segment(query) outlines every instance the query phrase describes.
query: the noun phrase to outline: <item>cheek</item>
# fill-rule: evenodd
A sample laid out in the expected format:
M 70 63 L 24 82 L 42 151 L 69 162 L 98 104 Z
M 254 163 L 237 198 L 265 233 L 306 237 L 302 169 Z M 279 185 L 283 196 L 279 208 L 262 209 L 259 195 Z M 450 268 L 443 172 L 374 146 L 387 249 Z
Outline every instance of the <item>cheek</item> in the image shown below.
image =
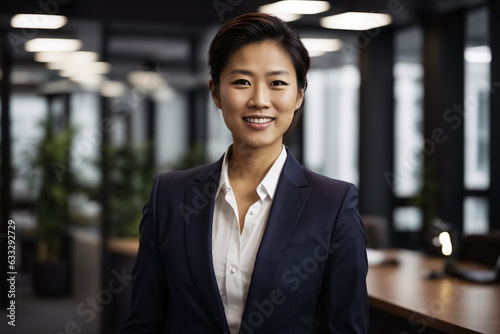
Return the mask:
M 245 97 L 241 93 L 231 89 L 221 89 L 220 94 L 221 103 L 222 105 L 223 109 L 232 110 L 238 109 L 245 105 L 246 101 Z
M 290 92 L 290 93 L 280 95 L 279 98 L 275 99 L 275 106 L 277 110 L 283 117 L 292 119 L 294 113 L 297 108 L 296 107 L 296 100 L 297 96 L 294 92 Z

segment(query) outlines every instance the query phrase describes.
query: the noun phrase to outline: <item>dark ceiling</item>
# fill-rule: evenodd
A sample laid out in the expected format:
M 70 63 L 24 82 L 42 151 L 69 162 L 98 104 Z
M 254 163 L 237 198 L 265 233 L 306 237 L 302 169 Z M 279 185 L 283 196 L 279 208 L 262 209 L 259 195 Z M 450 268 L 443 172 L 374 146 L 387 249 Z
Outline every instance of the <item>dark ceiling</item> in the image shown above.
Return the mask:
M 59 14 L 78 19 L 90 19 L 120 21 L 120 20 L 168 24 L 173 25 L 189 25 L 193 27 L 202 27 L 220 22 L 224 20 L 242 13 L 256 11 L 259 6 L 274 2 L 269 0 L 136 0 L 21 0 L 1 0 L 0 5 L 0 17 L 4 22 L 14 14 L 21 13 L 36 13 Z M 332 7 L 328 12 L 317 15 L 307 16 L 295 23 L 298 27 L 318 27 L 319 17 L 347 11 L 361 11 L 372 12 L 391 11 L 391 7 L 397 9 L 397 14 L 393 16 L 395 24 L 405 24 L 411 22 L 418 15 L 424 15 L 429 12 L 447 11 L 465 7 L 475 6 L 485 2 L 484 0 L 335 0 L 330 2 Z
M 193 71 L 203 73 L 206 62 L 207 39 L 220 23 L 230 18 L 246 12 L 255 12 L 259 6 L 276 1 L 271 0 L 78 0 L 0 0 L 0 27 L 8 30 L 15 40 L 10 43 L 18 48 L 13 53 L 16 68 L 34 75 L 38 72 L 42 81 L 55 74 L 46 70 L 43 64 L 35 63 L 31 54 L 23 50 L 24 41 L 34 37 L 69 37 L 78 38 L 83 41 L 85 51 L 98 51 L 101 55 L 101 60 L 106 60 L 112 63 L 111 79 L 123 80 L 129 71 L 159 64 L 174 77 L 176 72 L 188 73 L 191 77 L 179 77 L 174 81 L 188 85 L 197 80 L 192 78 Z M 318 24 L 321 17 L 347 11 L 390 12 L 393 18 L 393 26 L 409 26 L 429 14 L 476 7 L 484 4 L 487 0 L 330 0 L 331 9 L 327 12 L 316 15 L 306 15 L 290 24 L 304 37 L 333 37 L 345 40 L 353 37 L 353 32 L 324 29 Z M 31 31 L 20 29 L 10 29 L 9 24 L 11 16 L 21 13 L 42 13 L 66 15 L 69 19 L 68 25 L 60 29 Z M 330 66 L 338 59 L 346 60 L 338 51 L 325 56 L 313 58 L 313 65 L 317 67 Z

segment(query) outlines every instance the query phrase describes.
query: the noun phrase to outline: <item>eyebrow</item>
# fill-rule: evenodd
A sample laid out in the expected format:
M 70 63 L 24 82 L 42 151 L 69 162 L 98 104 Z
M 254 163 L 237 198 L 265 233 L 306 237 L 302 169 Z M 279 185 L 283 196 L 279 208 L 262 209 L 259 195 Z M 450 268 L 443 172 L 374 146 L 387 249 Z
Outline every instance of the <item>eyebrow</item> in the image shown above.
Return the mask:
M 254 73 L 250 71 L 242 69 L 234 69 L 230 71 L 230 74 L 241 74 L 250 76 L 254 76 Z M 264 75 L 268 76 L 281 75 L 290 75 L 290 73 L 288 71 L 284 70 L 277 70 L 275 71 L 268 72 Z

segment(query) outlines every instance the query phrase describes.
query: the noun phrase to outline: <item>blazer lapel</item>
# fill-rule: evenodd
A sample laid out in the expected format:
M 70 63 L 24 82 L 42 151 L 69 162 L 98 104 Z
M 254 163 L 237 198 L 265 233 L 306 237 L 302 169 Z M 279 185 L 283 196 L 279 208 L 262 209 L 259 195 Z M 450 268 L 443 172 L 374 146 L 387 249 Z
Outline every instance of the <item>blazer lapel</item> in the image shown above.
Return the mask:
M 311 190 L 307 183 L 303 172 L 303 168 L 288 150 L 288 156 L 278 183 L 274 201 L 268 219 L 264 234 L 258 251 L 249 289 L 245 308 L 243 318 L 246 319 L 249 313 L 255 308 L 254 301 L 259 301 L 266 288 L 269 281 L 269 277 L 277 266 L 281 258 L 282 254 L 292 235 L 299 217 L 303 209 Z
M 218 185 L 222 162 L 222 158 L 220 160 L 204 169 L 195 180 L 197 183 L 185 187 L 184 209 L 184 220 L 186 242 L 188 261 L 196 283 L 207 304 L 224 333 L 229 333 L 227 322 L 222 301 L 219 292 L 213 267 L 212 254 L 212 224 L 215 195 Z

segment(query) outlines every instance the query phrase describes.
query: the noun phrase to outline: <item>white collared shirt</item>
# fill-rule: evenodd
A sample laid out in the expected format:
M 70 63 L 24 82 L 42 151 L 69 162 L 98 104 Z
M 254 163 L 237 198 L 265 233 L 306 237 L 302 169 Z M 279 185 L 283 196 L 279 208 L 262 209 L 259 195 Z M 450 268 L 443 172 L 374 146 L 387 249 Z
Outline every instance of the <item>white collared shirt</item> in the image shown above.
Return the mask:
M 228 172 L 228 154 L 231 149 L 232 144 L 226 152 L 223 161 L 215 202 L 212 232 L 212 254 L 214 270 L 226 317 L 231 334 L 237 334 L 240 326 L 256 258 L 273 200 L 279 178 L 287 156 L 284 145 L 280 154 L 266 175 L 258 186 L 256 190 L 260 199 L 251 206 L 246 214 L 244 227 L 241 233 L 237 205 L 234 194 L 229 181 Z

